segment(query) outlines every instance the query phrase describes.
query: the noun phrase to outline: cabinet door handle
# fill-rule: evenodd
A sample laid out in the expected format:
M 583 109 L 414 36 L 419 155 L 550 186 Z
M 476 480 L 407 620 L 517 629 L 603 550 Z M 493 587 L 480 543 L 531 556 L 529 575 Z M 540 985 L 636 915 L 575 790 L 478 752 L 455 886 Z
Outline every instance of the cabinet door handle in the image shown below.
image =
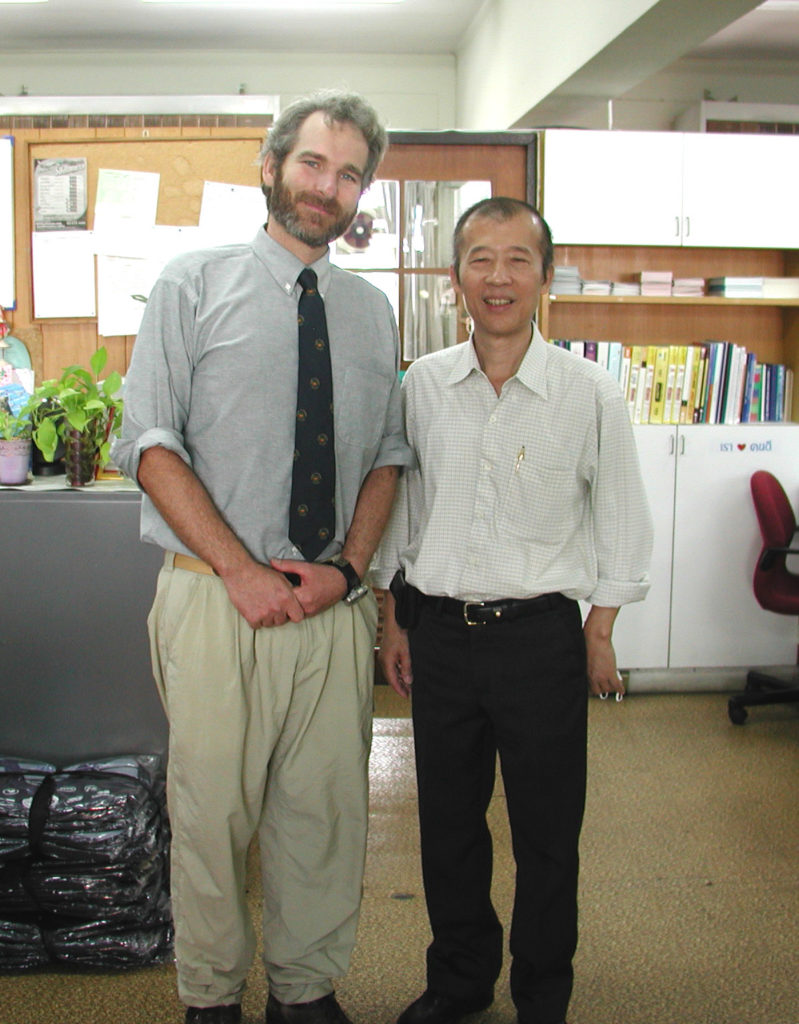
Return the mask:
M 675 215 L 675 237 L 679 238 L 680 234 L 680 217 Z
M 690 216 L 685 216 L 685 232 L 684 237 L 690 237 Z
M 669 456 L 673 456 L 675 452 L 675 436 L 672 432 L 669 436 Z
M 685 436 L 681 434 L 680 439 L 680 447 L 679 454 L 684 457 L 685 453 Z

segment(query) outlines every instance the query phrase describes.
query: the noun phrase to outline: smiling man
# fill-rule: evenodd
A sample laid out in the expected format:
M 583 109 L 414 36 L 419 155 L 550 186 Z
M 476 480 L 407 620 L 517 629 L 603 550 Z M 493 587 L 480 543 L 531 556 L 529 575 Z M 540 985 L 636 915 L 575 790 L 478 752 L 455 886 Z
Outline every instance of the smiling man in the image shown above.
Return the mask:
M 645 597 L 652 528 L 626 406 L 620 388 L 605 370 L 545 342 L 532 321 L 541 293 L 551 281 L 553 250 L 549 228 L 535 209 L 517 200 L 499 197 L 480 202 L 465 212 L 455 229 L 452 281 L 474 323 L 470 341 L 420 359 L 409 368 L 403 384 L 407 434 L 418 464 L 406 474 L 374 568 L 377 585 L 387 587 L 381 666 L 396 692 L 412 698 L 424 886 L 433 937 L 427 952 L 427 990 L 401 1014 L 398 1024 L 451 1024 L 490 1005 L 502 958 L 502 926 L 491 903 L 492 853 L 486 817 L 499 753 L 517 869 L 516 890 L 510 935 L 511 991 L 520 1024 L 562 1024 L 572 989 L 572 960 L 577 938 L 578 844 L 585 796 L 587 694 L 623 693 L 610 634 L 619 607 Z M 578 598 L 592 605 L 583 626 Z
M 187 1024 L 235 1024 L 256 943 L 245 894 L 246 852 L 255 833 L 259 840 L 264 893 L 263 946 L 269 989 L 266 1024 L 350 1024 L 333 993 L 333 979 L 346 971 L 355 938 L 364 866 L 376 607 L 374 595 L 361 581 L 389 514 L 399 468 L 412 461 L 402 432 L 396 327 L 387 297 L 357 276 L 330 265 L 327 244 L 347 229 L 385 151 L 386 135 L 373 109 L 356 95 L 323 92 L 298 101 L 284 111 L 267 136 L 262 153 L 262 179 L 270 215 L 251 243 L 192 253 L 170 262 L 150 295 L 127 377 L 122 438 L 115 447 L 116 462 L 143 489 L 141 537 L 166 549 L 149 623 L 154 673 L 170 724 L 168 798 L 172 835 L 172 892 L 178 984 Z

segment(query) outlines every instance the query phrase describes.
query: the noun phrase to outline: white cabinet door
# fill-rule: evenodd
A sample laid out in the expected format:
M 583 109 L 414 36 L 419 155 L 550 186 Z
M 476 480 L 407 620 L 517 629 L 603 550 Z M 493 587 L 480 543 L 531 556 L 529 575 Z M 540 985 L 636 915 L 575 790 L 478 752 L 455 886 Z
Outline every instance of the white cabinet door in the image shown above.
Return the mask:
M 550 130 L 545 133 L 544 158 L 543 213 L 549 223 L 556 244 L 680 245 L 682 178 L 682 137 L 680 133 L 648 132 Z
M 626 605 L 621 608 L 614 628 L 613 639 L 619 667 L 624 669 L 663 668 L 668 667 L 674 509 L 676 429 L 647 425 L 634 427 L 634 432 L 654 525 L 654 541 L 650 575 L 651 585 L 645 601 Z
M 799 500 L 799 424 L 763 424 L 740 427 L 699 425 L 679 428 L 676 480 L 669 667 L 676 668 L 788 665 L 796 662 L 797 626 L 795 618 L 765 611 L 757 604 L 752 589 L 752 577 L 761 542 L 750 491 L 750 476 L 756 469 L 767 469 L 779 478 L 796 509 Z
M 799 138 L 782 136 L 687 133 L 683 136 L 684 146 L 683 191 L 683 245 L 695 246 L 799 248 L 799 199 L 796 194 L 799 177 Z
M 799 248 L 799 201 L 796 194 L 799 177 L 799 139 L 794 136 L 771 136 L 662 132 L 581 131 L 547 130 L 544 140 L 543 213 L 551 227 L 556 244 L 675 245 L 744 248 Z

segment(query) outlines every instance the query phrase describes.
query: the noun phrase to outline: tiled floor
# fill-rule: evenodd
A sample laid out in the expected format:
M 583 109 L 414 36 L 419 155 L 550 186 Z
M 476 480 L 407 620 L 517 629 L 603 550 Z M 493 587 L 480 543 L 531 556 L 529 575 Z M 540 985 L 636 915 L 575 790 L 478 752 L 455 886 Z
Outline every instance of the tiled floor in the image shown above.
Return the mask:
M 591 703 L 589 795 L 582 845 L 581 937 L 570 1023 L 579 1024 L 799 1024 L 799 713 L 795 707 L 754 709 L 743 728 L 729 724 L 724 695 L 635 695 L 620 703 Z M 406 705 L 385 687 L 378 687 L 371 772 L 371 829 L 359 940 L 349 975 L 338 984 L 339 998 L 357 1024 L 392 1024 L 401 1008 L 424 988 L 424 954 L 428 933 L 419 871 L 411 729 Z M 0 1024 L 181 1024 L 171 965 L 136 972 L 116 974 L 52 972 L 0 976 Z M 507 922 L 514 878 L 499 780 L 490 813 L 496 840 L 495 897 L 500 916 Z M 261 964 L 255 964 L 244 1004 L 246 1024 L 262 1022 L 266 988 Z M 487 1024 L 513 1024 L 515 1017 L 504 971 L 493 1007 L 479 1018 Z M 253 902 L 257 902 L 257 883 L 253 872 Z

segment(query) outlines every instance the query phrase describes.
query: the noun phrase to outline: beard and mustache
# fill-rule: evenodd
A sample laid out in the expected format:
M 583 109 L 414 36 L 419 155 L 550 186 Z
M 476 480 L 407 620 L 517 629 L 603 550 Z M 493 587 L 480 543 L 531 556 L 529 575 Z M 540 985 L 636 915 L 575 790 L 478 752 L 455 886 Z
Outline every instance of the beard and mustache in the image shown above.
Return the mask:
M 355 215 L 357 207 L 347 211 L 334 199 L 330 199 L 308 191 L 293 192 L 283 182 L 281 169 L 274 172 L 274 180 L 268 200 L 268 212 L 290 235 L 306 245 L 316 248 L 326 245 L 343 234 L 347 230 Z M 300 206 L 300 202 L 308 202 L 321 209 L 332 219 L 325 219 L 317 212 Z

